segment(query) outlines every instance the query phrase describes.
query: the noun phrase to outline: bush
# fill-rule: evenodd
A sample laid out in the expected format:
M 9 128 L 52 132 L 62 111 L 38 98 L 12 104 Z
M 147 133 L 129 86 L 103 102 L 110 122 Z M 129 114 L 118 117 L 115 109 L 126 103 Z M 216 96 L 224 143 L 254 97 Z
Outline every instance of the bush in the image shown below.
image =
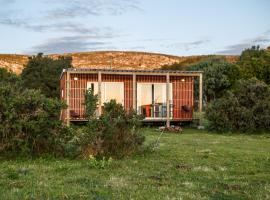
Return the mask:
M 242 80 L 238 82 L 233 90 L 228 92 L 221 98 L 215 100 L 208 105 L 206 111 L 206 116 L 210 123 L 210 128 L 215 130 L 222 131 L 233 131 L 254 132 L 260 130 L 270 130 L 270 89 L 268 85 L 254 78 L 247 80 Z
M 61 74 L 63 69 L 68 68 L 72 68 L 72 58 L 70 57 L 60 57 L 57 59 L 53 59 L 40 53 L 36 56 L 29 57 L 29 61 L 28 62 L 24 68 L 21 75 L 22 82 L 24 87 L 31 89 L 39 89 L 46 97 L 55 98 L 59 98 L 60 96 L 60 89 L 59 78 Z
M 5 151 L 16 152 L 34 155 L 39 155 L 44 153 L 63 154 L 64 144 L 69 138 L 69 130 L 63 126 L 59 118 L 59 112 L 63 105 L 61 102 L 55 99 L 46 98 L 40 91 L 28 89 L 24 90 L 7 83 L 5 84 L 0 84 L 0 139 L 1 137 L 0 146 L 0 150 Z
M 132 111 L 126 112 L 121 104 L 116 103 L 116 101 L 112 99 L 109 103 L 104 103 L 104 113 L 98 118 L 96 118 L 94 112 L 89 110 L 95 110 L 97 106 L 97 99 L 93 95 L 93 93 L 88 91 L 86 95 L 86 109 L 88 113 L 89 121 L 86 127 L 79 130 L 77 135 L 73 142 L 77 148 L 77 154 L 83 155 L 87 159 L 90 154 L 98 158 L 107 157 L 115 157 L 119 158 L 130 155 L 137 151 L 144 141 L 144 137 L 139 133 L 141 122 L 141 117 Z M 88 95 L 92 95 L 91 99 Z M 90 112 L 93 116 L 89 115 Z
M 7 83 L 17 84 L 19 81 L 20 80 L 18 76 L 15 74 L 6 70 L 5 68 L 0 68 L 0 82 L 4 83 L 8 82 Z
M 239 74 L 238 67 L 222 59 L 211 59 L 213 60 L 209 60 L 203 61 L 199 63 L 188 68 L 188 70 L 195 71 L 203 71 L 203 92 L 204 98 L 206 102 L 209 102 L 214 99 L 222 97 L 225 92 L 232 87 L 239 76 Z M 198 99 L 198 93 L 199 89 L 198 86 L 198 82 L 196 85 L 195 91 L 196 99 Z M 198 81 L 196 78 L 196 82 Z

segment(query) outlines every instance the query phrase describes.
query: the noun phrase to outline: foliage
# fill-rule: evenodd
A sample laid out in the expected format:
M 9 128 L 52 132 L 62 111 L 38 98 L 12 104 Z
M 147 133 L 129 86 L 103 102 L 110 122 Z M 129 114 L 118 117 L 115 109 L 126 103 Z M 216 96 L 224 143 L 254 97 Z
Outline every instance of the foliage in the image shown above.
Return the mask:
M 98 95 L 94 95 L 93 89 L 92 91 L 91 88 L 87 90 L 85 96 L 85 105 L 86 111 L 85 111 L 87 119 L 88 118 L 96 117 L 95 114 L 97 106 L 98 100 Z
M 46 56 L 44 56 L 41 53 L 36 56 L 34 56 L 30 57 L 28 62 L 24 68 L 21 75 L 23 86 L 30 89 L 38 89 L 47 97 L 56 98 L 60 98 L 59 80 L 61 73 L 64 68 L 70 68 L 72 67 L 71 63 L 73 58 L 69 57 L 60 57 L 57 59 L 53 59 Z
M 97 105 L 97 100 L 95 94 L 94 96 L 90 89 L 86 94 L 86 98 L 85 103 L 89 122 L 86 127 L 79 130 L 76 137 L 72 142 L 77 148 L 77 154 L 83 154 L 84 157 L 88 157 L 89 155 L 93 155 L 96 157 L 116 157 L 120 158 L 124 156 L 130 155 L 138 150 L 139 146 L 143 144 L 144 138 L 139 132 L 141 123 L 140 120 L 142 118 L 133 111 L 126 112 L 121 104 L 116 103 L 116 101 L 112 99 L 109 103 L 104 103 L 104 111 L 102 115 L 98 118 L 94 115 Z
M 6 70 L 5 68 L 0 68 L 0 82 L 4 83 L 8 82 L 7 83 L 17 84 L 19 81 L 20 80 L 18 76 L 15 74 Z
M 103 169 L 110 166 L 113 160 L 111 157 L 107 159 L 108 158 L 103 157 L 100 159 L 97 158 L 92 155 L 90 155 L 88 160 L 88 164 L 91 168 L 102 169 Z
M 210 128 L 221 131 L 235 131 L 254 132 L 261 129 L 270 131 L 270 90 L 269 86 L 264 83 L 253 78 L 249 80 L 242 80 L 237 83 L 235 87 L 232 91 L 228 91 L 223 97 L 215 100 L 209 104 L 206 110 L 206 116 L 210 123 Z
M 3 84 L 0 83 L 0 149 L 3 151 L 7 151 L 16 152 L 34 155 L 39 155 L 45 153 L 52 153 L 59 154 L 63 153 L 63 145 L 70 132 L 63 126 L 59 120 L 59 112 L 63 105 L 61 102 L 55 99 L 46 98 L 40 91 L 29 89 L 22 89 L 7 83 Z
M 209 102 L 210 101 L 214 99 L 218 98 L 222 96 L 226 90 L 230 89 L 238 78 L 239 74 L 237 66 L 226 61 L 221 59 L 214 59 L 210 60 L 204 61 L 196 65 L 189 67 L 188 70 L 195 71 L 203 71 L 203 92 L 205 101 Z M 198 88 L 196 89 L 195 87 L 195 91 L 198 93 Z M 199 95 L 197 94 L 196 94 L 197 97 Z
M 259 45 L 258 47 L 253 46 L 253 47 L 242 52 L 238 62 L 237 63 L 240 67 L 241 74 L 243 78 L 247 79 L 250 78 L 255 77 L 259 80 L 261 80 L 268 84 L 270 84 L 270 52 L 264 49 L 260 49 Z

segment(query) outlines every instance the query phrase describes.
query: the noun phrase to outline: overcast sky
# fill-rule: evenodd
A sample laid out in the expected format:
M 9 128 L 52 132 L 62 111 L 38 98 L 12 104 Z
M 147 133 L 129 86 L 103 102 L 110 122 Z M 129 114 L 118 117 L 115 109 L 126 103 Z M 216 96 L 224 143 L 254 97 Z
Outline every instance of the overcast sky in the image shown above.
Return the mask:
M 55 53 L 82 52 L 100 50 L 122 50 L 155 52 L 176 55 L 228 54 L 238 54 L 244 49 L 253 45 L 270 46 L 270 0 L 0 0 L 0 53 L 33 54 L 40 52 L 48 54 Z

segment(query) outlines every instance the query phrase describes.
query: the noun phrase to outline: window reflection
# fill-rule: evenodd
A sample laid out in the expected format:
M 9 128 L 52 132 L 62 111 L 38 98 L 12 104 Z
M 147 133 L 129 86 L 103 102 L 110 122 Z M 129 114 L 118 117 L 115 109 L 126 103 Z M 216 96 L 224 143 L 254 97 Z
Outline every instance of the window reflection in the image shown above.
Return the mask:
M 166 95 L 166 83 L 138 83 L 137 86 L 137 110 L 139 114 L 141 114 L 147 118 L 163 118 L 167 116 Z M 169 93 L 170 97 L 170 102 L 172 102 L 172 85 L 170 82 L 170 89 Z M 172 105 L 170 105 L 170 108 L 172 108 Z

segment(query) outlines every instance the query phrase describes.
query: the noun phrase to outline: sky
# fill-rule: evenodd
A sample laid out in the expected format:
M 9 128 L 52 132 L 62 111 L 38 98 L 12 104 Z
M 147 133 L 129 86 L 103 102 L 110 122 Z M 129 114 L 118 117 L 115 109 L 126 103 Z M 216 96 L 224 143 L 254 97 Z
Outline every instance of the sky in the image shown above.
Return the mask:
M 0 53 L 23 54 L 36 54 L 40 52 L 47 54 L 112 50 L 119 51 L 135 51 L 152 52 L 182 56 L 194 55 L 219 54 L 238 55 L 241 51 L 254 45 L 259 45 L 264 48 L 270 45 L 270 0 L 37 0 L 0 0 Z

